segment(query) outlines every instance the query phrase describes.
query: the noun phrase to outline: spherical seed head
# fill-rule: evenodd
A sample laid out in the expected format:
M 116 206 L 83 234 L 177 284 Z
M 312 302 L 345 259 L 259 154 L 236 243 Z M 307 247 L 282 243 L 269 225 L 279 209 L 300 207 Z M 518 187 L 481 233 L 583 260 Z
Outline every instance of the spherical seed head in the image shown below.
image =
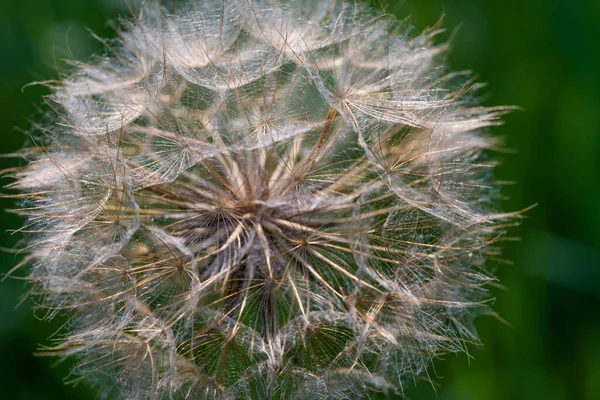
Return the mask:
M 58 119 L 36 134 L 37 147 L 23 150 L 30 164 L 17 173 L 14 185 L 25 199 L 19 213 L 27 215 L 32 276 L 50 311 L 67 310 L 72 320 L 55 350 L 79 357 L 78 373 L 114 381 L 117 393 L 102 385 L 100 395 L 130 398 L 255 399 L 362 398 L 372 390 L 400 393 L 404 380 L 423 372 L 432 356 L 461 350 L 476 338 L 469 321 L 480 310 L 490 276 L 481 267 L 506 215 L 492 212 L 495 189 L 482 151 L 495 144 L 484 132 L 507 108 L 480 108 L 472 99 L 473 84 L 444 70 L 442 59 L 447 45 L 435 45 L 436 27 L 414 37 L 389 16 L 377 17 L 359 5 L 347 2 L 211 0 L 187 2 L 167 11 L 152 1 L 144 5 L 134 21 L 123 22 L 118 38 L 106 45 L 106 53 L 78 66 L 54 89 L 50 100 Z

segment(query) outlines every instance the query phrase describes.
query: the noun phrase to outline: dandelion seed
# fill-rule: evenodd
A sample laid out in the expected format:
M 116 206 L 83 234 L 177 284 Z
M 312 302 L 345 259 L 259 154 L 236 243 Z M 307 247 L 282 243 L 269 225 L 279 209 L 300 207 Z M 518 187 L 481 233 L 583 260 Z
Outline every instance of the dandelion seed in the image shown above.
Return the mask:
M 508 109 L 478 107 L 472 93 L 477 87 L 444 69 L 441 58 L 448 46 L 434 44 L 439 31 L 436 27 L 411 38 L 404 25 L 388 17 L 378 17 L 362 6 L 346 2 L 210 0 L 185 2 L 179 9 L 163 10 L 156 1 L 143 5 L 134 21 L 126 21 L 104 55 L 78 65 L 49 96 L 57 120 L 34 134 L 38 146 L 23 151 L 30 164 L 15 173 L 11 188 L 19 190 L 23 205 L 16 212 L 27 217 L 28 250 L 33 264 L 31 275 L 51 314 L 64 311 L 72 319 L 51 352 L 78 358 L 77 374 L 93 380 L 113 382 L 116 393 L 101 385 L 99 395 L 136 399 L 180 398 L 201 399 L 339 399 L 367 397 L 372 390 L 400 393 L 405 381 L 425 371 L 430 360 L 441 353 L 463 351 L 467 343 L 478 341 L 470 322 L 484 308 L 485 284 L 494 278 L 484 270 L 484 261 L 499 233 L 513 216 L 492 211 L 496 190 L 484 152 L 496 143 L 486 132 Z

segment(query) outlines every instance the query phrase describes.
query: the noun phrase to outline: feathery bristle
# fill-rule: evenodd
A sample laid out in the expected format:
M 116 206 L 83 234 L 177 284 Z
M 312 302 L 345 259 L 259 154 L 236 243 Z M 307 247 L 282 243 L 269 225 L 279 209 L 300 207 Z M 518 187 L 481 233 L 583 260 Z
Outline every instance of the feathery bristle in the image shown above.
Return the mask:
M 424 371 L 433 356 L 462 350 L 476 339 L 470 320 L 484 309 L 485 284 L 494 278 L 484 269 L 484 260 L 507 221 L 515 215 L 493 212 L 496 190 L 484 152 L 496 143 L 486 132 L 509 109 L 478 107 L 472 93 L 478 87 L 443 66 L 446 44 L 436 45 L 437 27 L 411 37 L 404 26 L 387 16 L 377 18 L 364 7 L 343 1 L 186 1 L 180 9 L 167 11 L 154 2 L 145 3 L 135 21 L 124 21 L 118 39 L 106 43 L 106 54 L 77 65 L 48 98 L 57 120 L 36 135 L 37 148 L 24 150 L 30 164 L 14 174 L 23 204 L 17 213 L 26 216 L 33 277 L 51 315 L 64 309 L 72 319 L 52 353 L 79 357 L 77 372 L 85 377 L 114 381 L 117 392 L 99 386 L 99 396 L 138 399 L 178 398 L 201 399 L 342 399 L 368 397 L 371 390 L 399 393 L 405 381 Z

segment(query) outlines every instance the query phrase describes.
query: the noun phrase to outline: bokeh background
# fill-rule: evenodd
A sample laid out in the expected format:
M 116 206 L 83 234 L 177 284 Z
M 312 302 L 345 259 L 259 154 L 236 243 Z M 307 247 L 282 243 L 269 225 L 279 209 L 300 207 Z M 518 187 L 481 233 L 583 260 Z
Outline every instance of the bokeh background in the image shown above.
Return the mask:
M 506 242 L 504 256 L 513 263 L 500 266 L 496 272 L 504 288 L 493 289 L 494 309 L 505 322 L 491 317 L 482 317 L 476 322 L 483 346 L 470 348 L 470 355 L 452 355 L 436 361 L 428 373 L 433 383 L 421 378 L 405 392 L 408 399 L 472 400 L 571 400 L 600 398 L 600 0 L 406 0 L 399 2 L 380 0 L 374 5 L 403 19 L 409 16 L 417 31 L 435 23 L 443 13 L 447 39 L 457 29 L 448 63 L 456 70 L 471 69 L 480 81 L 487 82 L 485 105 L 519 105 L 522 109 L 507 116 L 505 125 L 494 130 L 514 152 L 496 155 L 503 163 L 497 170 L 497 179 L 516 182 L 505 187 L 503 210 L 519 210 L 537 203 L 520 226 L 509 233 L 521 240 Z M 66 68 L 65 59 L 83 59 L 102 48 L 87 29 L 107 38 L 116 35 L 107 20 L 129 12 L 123 0 L 0 0 L 0 153 L 10 153 L 21 147 L 25 139 L 18 128 L 27 129 L 47 90 L 40 86 L 23 87 L 33 81 L 53 79 Z M 51 337 L 64 321 L 57 319 L 49 323 L 32 313 L 30 298 L 19 304 L 28 288 L 22 280 L 10 279 L 0 283 L 0 399 L 95 399 L 94 394 L 84 382 L 73 387 L 63 383 L 71 362 L 33 356 L 34 351 Z M 18 228 L 21 220 L 5 211 L 0 218 L 1 246 L 6 249 L 14 248 L 20 236 L 9 232 Z M 0 273 L 8 272 L 20 258 L 9 251 L 0 253 Z M 0 169 L 16 166 L 16 159 L 0 158 Z M 11 200 L 2 199 L 2 210 L 15 206 Z

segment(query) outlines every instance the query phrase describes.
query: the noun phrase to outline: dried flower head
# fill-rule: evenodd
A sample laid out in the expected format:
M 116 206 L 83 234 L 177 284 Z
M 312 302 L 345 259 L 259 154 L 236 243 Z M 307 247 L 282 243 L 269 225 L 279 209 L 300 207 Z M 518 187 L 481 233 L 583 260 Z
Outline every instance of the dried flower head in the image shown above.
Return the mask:
M 512 216 L 492 211 L 496 191 L 483 152 L 495 143 L 485 132 L 507 109 L 478 107 L 472 94 L 477 87 L 462 74 L 446 72 L 442 59 L 448 45 L 434 45 L 437 27 L 412 37 L 404 25 L 387 16 L 376 17 L 363 7 L 346 1 L 193 0 L 167 11 L 156 2 L 145 3 L 134 21 L 123 21 L 117 39 L 106 43 L 106 54 L 76 65 L 74 71 L 53 87 L 49 102 L 55 111 L 54 120 L 33 133 L 35 146 L 22 151 L 29 164 L 14 174 L 23 206 L 16 212 L 27 217 L 28 248 L 35 286 L 51 316 L 65 309 L 71 320 L 52 352 L 79 358 L 78 374 L 115 382 L 115 392 L 102 385 L 99 395 L 136 399 L 180 398 L 199 399 L 339 399 L 367 397 L 371 390 L 400 393 L 404 380 L 424 371 L 432 356 L 461 350 L 476 338 L 469 321 L 482 310 L 486 284 L 492 278 L 482 267 L 501 226 Z

